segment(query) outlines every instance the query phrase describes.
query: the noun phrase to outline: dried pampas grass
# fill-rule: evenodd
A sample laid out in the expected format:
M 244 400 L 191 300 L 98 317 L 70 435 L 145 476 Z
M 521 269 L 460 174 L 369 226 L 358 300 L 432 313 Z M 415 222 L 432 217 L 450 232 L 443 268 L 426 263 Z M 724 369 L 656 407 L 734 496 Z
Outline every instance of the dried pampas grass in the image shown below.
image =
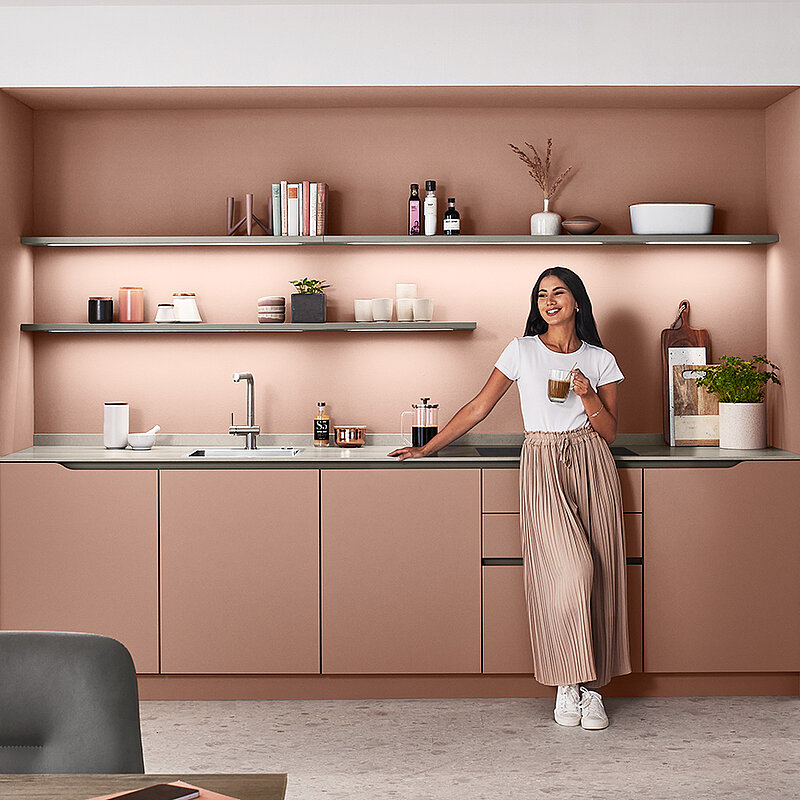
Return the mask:
M 527 142 L 523 143 L 533 152 L 532 158 L 523 150 L 509 143 L 509 146 L 528 167 L 531 176 L 542 189 L 545 200 L 550 200 L 555 194 L 560 184 L 573 167 L 571 166 L 562 172 L 551 184 L 549 180 L 550 162 L 552 147 L 552 139 L 548 138 L 544 162 L 540 157 L 535 147 Z

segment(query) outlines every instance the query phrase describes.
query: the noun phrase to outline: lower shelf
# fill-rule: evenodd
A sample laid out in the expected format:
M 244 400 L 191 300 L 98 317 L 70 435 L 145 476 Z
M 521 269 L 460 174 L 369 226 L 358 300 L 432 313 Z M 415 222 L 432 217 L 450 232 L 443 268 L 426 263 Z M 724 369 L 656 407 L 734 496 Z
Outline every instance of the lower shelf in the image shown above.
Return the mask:
M 273 334 L 312 332 L 448 332 L 475 330 L 477 323 L 468 321 L 433 321 L 429 322 L 357 322 L 305 323 L 117 323 L 101 324 L 79 323 L 26 323 L 20 325 L 21 331 L 43 333 L 98 334 L 155 334 L 159 335 L 178 334 L 224 333 Z

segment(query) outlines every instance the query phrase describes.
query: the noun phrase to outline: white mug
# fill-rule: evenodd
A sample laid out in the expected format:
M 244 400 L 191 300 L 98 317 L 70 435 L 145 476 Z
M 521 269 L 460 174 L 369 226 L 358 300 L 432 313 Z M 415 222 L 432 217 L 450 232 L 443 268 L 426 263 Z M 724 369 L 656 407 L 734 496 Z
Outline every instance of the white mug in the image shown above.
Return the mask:
M 123 449 L 128 445 L 129 421 L 129 403 L 111 402 L 104 404 L 104 433 L 103 440 L 105 449 Z
M 428 298 L 416 298 L 413 302 L 413 315 L 415 321 L 432 321 L 434 303 L 432 299 Z
M 372 317 L 374 321 L 387 322 L 391 320 L 393 307 L 393 298 L 373 298 L 371 302 Z
M 417 298 L 417 284 L 413 283 L 396 283 L 396 299 L 407 298 Z
M 355 321 L 360 322 L 368 322 L 372 321 L 372 301 L 369 299 L 354 299 L 354 311 Z
M 406 297 L 398 297 L 397 302 L 397 321 L 413 321 L 413 308 L 414 298 Z

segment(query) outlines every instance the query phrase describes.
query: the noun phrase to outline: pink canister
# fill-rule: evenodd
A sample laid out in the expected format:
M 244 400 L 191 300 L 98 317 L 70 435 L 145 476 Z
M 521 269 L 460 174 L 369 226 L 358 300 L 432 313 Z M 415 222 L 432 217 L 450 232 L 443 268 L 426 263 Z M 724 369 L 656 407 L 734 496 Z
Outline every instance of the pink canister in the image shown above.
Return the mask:
M 140 323 L 144 321 L 144 314 L 143 291 L 143 287 L 121 287 L 119 291 L 119 323 Z

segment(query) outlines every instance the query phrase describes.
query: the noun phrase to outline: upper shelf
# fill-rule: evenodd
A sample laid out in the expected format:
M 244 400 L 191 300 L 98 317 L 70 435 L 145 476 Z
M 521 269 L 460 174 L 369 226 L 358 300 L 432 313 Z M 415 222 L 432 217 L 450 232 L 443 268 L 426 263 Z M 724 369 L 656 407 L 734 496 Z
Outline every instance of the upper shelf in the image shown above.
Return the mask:
M 359 236 L 329 235 L 313 237 L 287 236 L 105 236 L 83 237 L 20 237 L 21 244 L 32 246 L 92 247 L 201 246 L 325 246 L 356 245 L 369 246 L 404 245 L 421 246 L 434 245 L 451 246 L 482 245 L 486 246 L 507 245 L 528 246 L 551 245 L 677 245 L 768 245 L 779 241 L 778 235 L 567 235 L 550 236 L 512 235 L 406 236 Z
M 309 332 L 433 332 L 470 331 L 476 329 L 476 321 L 438 321 L 420 322 L 340 322 L 318 323 L 109 323 L 105 324 L 87 323 L 24 323 L 19 326 L 22 331 L 37 333 L 63 333 L 104 335 L 109 334 L 146 334 L 167 335 L 219 333 L 279 334 Z

